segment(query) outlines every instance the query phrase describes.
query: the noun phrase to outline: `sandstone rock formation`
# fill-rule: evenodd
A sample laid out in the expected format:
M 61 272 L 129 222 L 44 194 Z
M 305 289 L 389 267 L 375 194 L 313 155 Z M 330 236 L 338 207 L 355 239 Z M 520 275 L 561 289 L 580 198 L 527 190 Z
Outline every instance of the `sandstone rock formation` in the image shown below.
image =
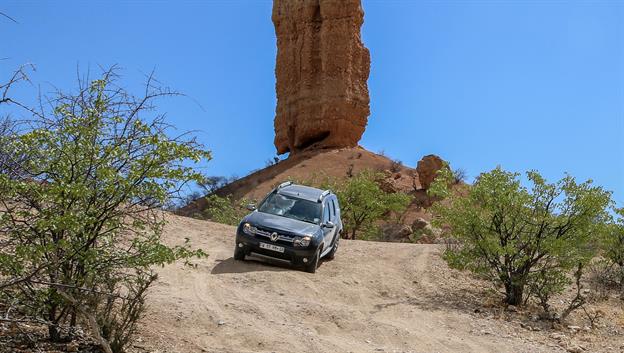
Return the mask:
M 274 0 L 272 18 L 274 23 L 277 40 L 276 78 L 277 104 L 275 122 L 275 144 L 278 154 L 295 153 L 307 148 L 331 148 L 356 146 L 365 129 L 370 111 L 367 83 L 370 67 L 370 54 L 361 41 L 360 29 L 363 22 L 363 11 L 359 0 Z
M 443 167 L 444 167 L 445 163 L 441 158 L 435 155 L 427 155 L 422 158 L 417 164 L 417 168 L 416 168 L 421 186 L 423 189 L 427 190 L 433 182 L 435 178 L 438 171 Z

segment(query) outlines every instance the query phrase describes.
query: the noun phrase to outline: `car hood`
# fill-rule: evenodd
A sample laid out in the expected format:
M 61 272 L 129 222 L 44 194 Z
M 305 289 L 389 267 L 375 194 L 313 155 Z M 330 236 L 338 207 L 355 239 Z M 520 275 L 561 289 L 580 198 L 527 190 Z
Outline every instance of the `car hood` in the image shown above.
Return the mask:
M 243 222 L 248 222 L 253 226 L 266 227 L 275 230 L 280 230 L 289 233 L 293 233 L 301 235 L 307 234 L 312 235 L 316 234 L 320 228 L 320 226 L 315 224 L 305 222 L 289 218 L 256 211 L 255 211 L 244 218 Z

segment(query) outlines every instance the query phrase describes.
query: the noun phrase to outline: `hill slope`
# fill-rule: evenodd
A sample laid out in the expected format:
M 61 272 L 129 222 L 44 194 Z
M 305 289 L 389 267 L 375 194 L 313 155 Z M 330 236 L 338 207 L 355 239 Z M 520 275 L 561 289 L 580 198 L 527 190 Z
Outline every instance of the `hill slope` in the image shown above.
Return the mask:
M 398 164 L 385 156 L 373 153 L 360 147 L 328 150 L 314 150 L 301 152 L 276 164 L 254 172 L 225 186 L 215 193 L 220 196 L 231 196 L 235 199 L 257 200 L 262 198 L 278 184 L 287 180 L 295 180 L 303 182 L 318 181 L 325 177 L 332 177 L 341 179 L 346 178 L 349 173 L 356 174 L 364 170 L 382 171 L 392 169 L 398 169 L 398 177 L 394 182 L 401 191 L 408 192 L 414 189 L 414 183 L 420 188 L 416 171 L 411 168 Z M 178 212 L 183 215 L 189 215 L 205 207 L 205 200 L 200 199 Z
M 222 197 L 229 196 L 236 200 L 260 200 L 277 185 L 282 182 L 289 180 L 305 183 L 312 186 L 317 186 L 328 178 L 339 180 L 344 180 L 365 170 L 379 172 L 385 176 L 384 183 L 392 192 L 399 191 L 410 194 L 413 198 L 412 202 L 402 216 L 402 224 L 410 225 L 417 219 L 431 220 L 431 214 L 424 206 L 428 200 L 425 190 L 422 190 L 416 169 L 406 166 L 383 155 L 368 151 L 361 147 L 339 149 L 303 151 L 276 164 L 256 171 L 217 190 L 215 194 Z M 181 215 L 202 218 L 201 213 L 207 206 L 206 198 L 200 198 L 176 212 Z M 390 233 L 386 240 L 391 241 L 410 241 L 408 237 L 401 237 L 397 238 Z M 427 242 L 435 239 L 428 237 L 423 237 L 420 241 Z
M 310 274 L 281 265 L 257 259 L 236 263 L 232 258 L 234 228 L 228 226 L 171 215 L 165 238 L 169 243 L 181 243 L 187 236 L 194 247 L 203 247 L 210 254 L 209 258 L 198 261 L 196 268 L 173 265 L 158 270 L 160 277 L 148 300 L 150 308 L 141 328 L 141 340 L 132 351 L 187 352 L 558 352 L 564 351 L 547 331 L 534 331 L 521 328 L 519 320 L 499 320 L 507 314 L 485 306 L 483 284 L 460 273 L 449 269 L 439 257 L 440 249 L 437 245 L 344 241 L 335 260 L 323 262 L 316 274 Z M 623 344 L 621 336 L 611 343 L 615 348 Z

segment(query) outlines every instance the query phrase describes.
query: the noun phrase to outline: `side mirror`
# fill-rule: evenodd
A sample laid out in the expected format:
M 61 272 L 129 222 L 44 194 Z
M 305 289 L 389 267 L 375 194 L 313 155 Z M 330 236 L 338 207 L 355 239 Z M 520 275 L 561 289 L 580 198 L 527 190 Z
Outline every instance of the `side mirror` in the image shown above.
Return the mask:
M 335 224 L 333 222 L 329 221 L 325 223 L 322 225 L 326 228 L 329 228 L 330 229 L 335 227 Z
M 254 204 L 249 204 L 246 206 L 247 210 L 251 211 L 255 211 L 256 209 L 256 205 Z

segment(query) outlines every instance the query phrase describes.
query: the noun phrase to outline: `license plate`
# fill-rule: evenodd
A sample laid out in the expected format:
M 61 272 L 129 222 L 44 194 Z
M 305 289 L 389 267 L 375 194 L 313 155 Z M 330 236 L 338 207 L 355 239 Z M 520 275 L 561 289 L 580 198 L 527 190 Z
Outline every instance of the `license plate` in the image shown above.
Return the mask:
M 265 243 L 260 243 L 259 245 L 261 249 L 266 249 L 282 253 L 284 252 L 284 247 L 274 245 Z

